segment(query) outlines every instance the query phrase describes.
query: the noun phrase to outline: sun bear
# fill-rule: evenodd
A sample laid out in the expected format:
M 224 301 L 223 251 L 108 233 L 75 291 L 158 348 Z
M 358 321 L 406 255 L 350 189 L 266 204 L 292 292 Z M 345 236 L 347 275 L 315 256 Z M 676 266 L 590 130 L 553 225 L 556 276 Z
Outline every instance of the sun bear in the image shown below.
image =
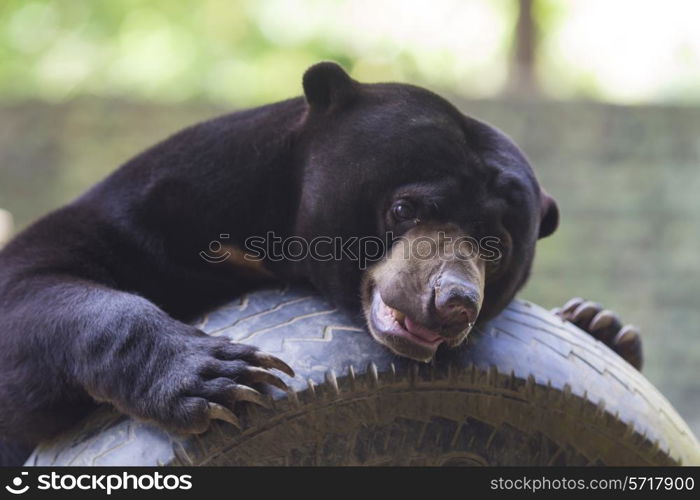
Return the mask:
M 227 115 L 189 127 L 133 158 L 76 200 L 40 219 L 7 244 L 0 254 L 0 437 L 29 447 L 76 422 L 99 402 L 107 402 L 123 412 L 179 432 L 203 432 L 212 418 L 232 419 L 237 402 L 260 402 L 260 391 L 267 385 L 285 386 L 274 370 L 294 374 L 285 362 L 248 346 L 206 335 L 185 322 L 216 303 L 256 287 L 269 278 L 308 282 L 338 305 L 365 317 L 372 336 L 398 354 L 426 362 L 438 348 L 460 344 L 477 321 L 488 320 L 504 308 L 528 279 L 537 240 L 555 231 L 559 216 L 556 201 L 541 188 L 525 156 L 511 140 L 495 128 L 467 116 L 443 98 L 427 90 L 406 84 L 362 84 L 352 79 L 338 64 L 326 62 L 312 66 L 303 76 L 304 96 Z M 309 241 L 322 236 L 355 242 L 371 236 L 389 242 L 366 267 L 353 258 L 262 259 L 250 265 L 245 251 L 248 238 L 267 234 Z M 230 265 L 219 265 L 199 255 L 223 233 L 235 255 Z M 428 258 L 402 257 L 404 249 L 421 240 L 438 252 Z M 580 301 L 565 313 L 589 321 L 599 309 Z M 609 314 L 602 321 L 607 331 L 620 330 Z M 491 253 L 476 248 L 486 238 L 495 243 Z

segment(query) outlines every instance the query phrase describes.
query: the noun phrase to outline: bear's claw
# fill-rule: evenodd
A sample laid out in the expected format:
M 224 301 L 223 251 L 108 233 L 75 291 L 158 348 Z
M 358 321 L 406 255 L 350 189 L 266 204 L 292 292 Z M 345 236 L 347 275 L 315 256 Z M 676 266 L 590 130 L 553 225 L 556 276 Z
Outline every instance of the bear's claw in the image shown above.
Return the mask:
M 253 357 L 261 367 L 269 369 L 276 369 L 286 374 L 291 377 L 295 376 L 294 370 L 286 363 L 280 359 L 276 357 L 266 353 L 260 351 L 256 351 L 253 355 Z M 286 386 L 281 388 L 286 388 Z
M 227 422 L 233 425 L 239 429 L 241 429 L 241 425 L 239 420 L 234 413 L 230 410 L 219 404 L 208 402 L 209 416 L 210 420 L 219 420 Z
M 631 325 L 623 325 L 618 315 L 612 311 L 595 302 L 587 301 L 582 298 L 573 298 L 561 307 L 551 311 L 563 319 L 572 323 L 606 345 L 637 369 L 641 370 L 643 361 L 642 346 L 639 329 Z

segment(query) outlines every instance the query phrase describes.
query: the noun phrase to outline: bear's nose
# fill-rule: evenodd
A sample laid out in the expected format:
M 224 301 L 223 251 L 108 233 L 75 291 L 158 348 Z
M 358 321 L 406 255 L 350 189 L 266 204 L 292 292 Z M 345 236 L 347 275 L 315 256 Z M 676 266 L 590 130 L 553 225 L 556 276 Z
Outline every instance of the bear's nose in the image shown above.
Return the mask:
M 480 295 L 477 287 L 467 279 L 451 273 L 449 274 L 443 274 L 439 282 L 435 287 L 435 309 L 441 322 L 446 326 L 464 329 L 470 324 L 474 323 L 477 317 L 479 310 Z

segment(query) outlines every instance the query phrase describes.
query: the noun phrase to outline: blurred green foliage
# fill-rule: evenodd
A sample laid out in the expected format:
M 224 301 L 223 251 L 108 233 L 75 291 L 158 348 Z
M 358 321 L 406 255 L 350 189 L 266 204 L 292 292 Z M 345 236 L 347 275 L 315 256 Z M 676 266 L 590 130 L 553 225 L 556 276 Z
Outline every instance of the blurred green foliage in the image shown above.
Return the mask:
M 336 59 L 362 81 L 394 80 L 407 81 L 471 97 L 493 97 L 506 90 L 519 0 L 64 0 L 3 0 L 0 4 L 0 101 L 34 98 L 62 101 L 80 95 L 116 96 L 169 102 L 200 98 L 242 106 L 282 99 L 298 92 L 299 75 L 312 63 L 322 59 Z M 695 22 L 700 16 L 700 3 L 695 0 L 667 0 L 663 5 L 647 0 L 589 0 L 582 2 L 535 0 L 533 14 L 539 31 L 536 72 L 543 94 L 560 98 L 582 97 L 626 103 L 653 101 L 700 103 L 700 33 Z
M 140 1 L 136 0 L 108 1 L 71 0 L 67 2 L 6 0 L 0 6 L 2 25 L 0 48 L 0 95 L 17 97 L 40 96 L 52 99 L 62 99 L 77 94 L 126 95 L 143 99 L 174 100 L 207 96 L 229 98 L 235 103 L 261 101 L 278 97 L 289 89 L 284 82 L 291 70 L 298 79 L 299 69 L 319 58 L 343 58 L 340 53 L 315 42 L 279 52 L 256 24 L 250 22 L 255 3 L 236 0 L 225 2 L 210 0 L 195 2 L 175 2 L 167 0 Z
M 416 19 L 410 17 L 399 32 L 382 34 L 383 23 L 375 31 L 370 23 L 359 26 L 356 33 L 352 24 L 338 24 L 338 18 L 362 15 L 360 3 L 335 0 L 280 1 L 228 0 L 171 1 L 107 0 L 71 0 L 63 2 L 43 0 L 4 0 L 0 5 L 0 96 L 4 100 L 32 97 L 61 100 L 78 95 L 124 96 L 149 100 L 168 101 L 202 98 L 242 105 L 257 104 L 281 99 L 297 92 L 300 75 L 306 67 L 321 59 L 335 59 L 363 79 L 397 79 L 431 83 L 440 87 L 464 87 L 465 91 L 492 91 L 487 85 L 505 77 L 505 49 L 508 19 L 514 4 L 506 0 L 476 1 L 477 11 L 496 21 L 488 38 L 490 52 L 479 56 L 480 64 L 474 64 L 476 54 L 455 53 L 458 44 L 433 43 L 436 38 L 429 33 L 422 33 L 427 42 L 412 41 L 411 23 Z M 460 4 L 442 2 L 443 6 L 433 23 L 465 10 Z M 499 68 L 470 83 L 464 76 L 466 69 L 493 68 L 494 61 Z M 376 10 L 372 3 L 365 2 L 370 17 Z M 498 60 L 487 61 L 486 56 L 500 52 Z M 400 12 L 403 8 L 401 2 L 393 2 Z M 457 31 L 455 37 L 466 38 Z

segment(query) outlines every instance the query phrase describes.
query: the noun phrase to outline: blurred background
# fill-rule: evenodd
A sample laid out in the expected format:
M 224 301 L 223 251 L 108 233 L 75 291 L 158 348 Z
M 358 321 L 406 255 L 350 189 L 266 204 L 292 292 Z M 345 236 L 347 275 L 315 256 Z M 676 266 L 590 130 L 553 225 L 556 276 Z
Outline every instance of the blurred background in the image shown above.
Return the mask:
M 19 231 L 43 213 L 71 199 L 140 150 L 188 124 L 227 111 L 299 95 L 304 68 L 321 59 L 336 59 L 361 81 L 403 81 L 423 85 L 446 95 L 466 113 L 496 125 L 514 138 L 530 158 L 544 187 L 557 198 L 563 215 L 560 230 L 540 244 L 533 277 L 521 296 L 551 308 L 576 295 L 600 301 L 643 329 L 646 354 L 645 374 L 671 401 L 700 435 L 700 84 L 700 3 L 696 0 L 428 0 L 226 0 L 171 1 L 167 0 L 71 0 L 67 1 L 3 0 L 0 4 L 0 210 L 0 233 L 9 233 L 9 211 Z

